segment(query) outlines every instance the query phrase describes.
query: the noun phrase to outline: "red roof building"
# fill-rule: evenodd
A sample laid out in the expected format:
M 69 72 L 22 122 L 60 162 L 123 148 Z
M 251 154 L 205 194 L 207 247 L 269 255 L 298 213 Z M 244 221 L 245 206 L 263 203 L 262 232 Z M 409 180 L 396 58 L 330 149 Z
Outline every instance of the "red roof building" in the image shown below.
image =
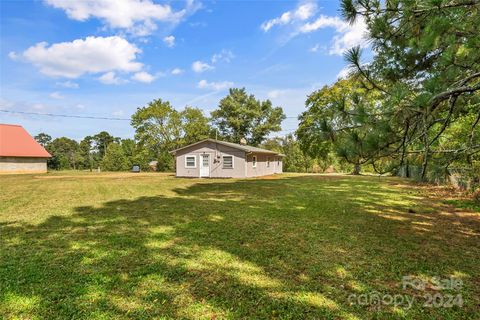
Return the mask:
M 31 173 L 46 172 L 47 170 L 46 162 L 51 156 L 45 149 L 45 148 L 35 141 L 33 137 L 20 125 L 0 124 L 0 173 Z

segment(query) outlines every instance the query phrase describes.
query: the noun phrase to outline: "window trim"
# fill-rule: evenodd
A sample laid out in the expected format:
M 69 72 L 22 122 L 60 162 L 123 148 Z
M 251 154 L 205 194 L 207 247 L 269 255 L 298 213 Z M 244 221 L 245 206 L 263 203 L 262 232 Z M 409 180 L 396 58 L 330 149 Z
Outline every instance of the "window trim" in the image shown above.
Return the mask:
M 254 155 L 252 157 L 252 167 L 255 168 L 257 167 L 257 157 L 258 156 Z
M 234 156 L 232 155 L 222 155 L 222 169 L 234 169 Z M 232 159 L 232 167 L 225 167 L 225 163 L 224 161 L 225 157 L 231 157 Z
M 187 154 L 189 155 L 185 155 L 185 168 L 188 169 L 193 169 L 197 167 L 196 164 L 197 166 L 197 156 L 194 154 Z M 194 166 L 188 166 L 187 163 L 187 158 L 189 158 L 192 157 L 194 158 Z

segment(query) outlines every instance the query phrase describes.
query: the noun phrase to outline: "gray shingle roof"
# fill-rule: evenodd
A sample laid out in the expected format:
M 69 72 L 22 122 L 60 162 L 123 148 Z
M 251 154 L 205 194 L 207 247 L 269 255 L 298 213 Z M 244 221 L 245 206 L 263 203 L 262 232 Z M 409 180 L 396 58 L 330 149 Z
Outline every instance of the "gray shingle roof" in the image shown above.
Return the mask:
M 189 147 L 205 142 L 210 141 L 208 142 L 213 142 L 227 146 L 241 150 L 248 152 L 269 154 L 283 156 L 285 156 L 277 152 L 269 150 L 251 146 L 234 143 L 223 141 L 212 139 L 209 138 L 183 147 L 175 150 L 171 151 L 171 153 L 175 153 L 175 152 L 183 149 Z

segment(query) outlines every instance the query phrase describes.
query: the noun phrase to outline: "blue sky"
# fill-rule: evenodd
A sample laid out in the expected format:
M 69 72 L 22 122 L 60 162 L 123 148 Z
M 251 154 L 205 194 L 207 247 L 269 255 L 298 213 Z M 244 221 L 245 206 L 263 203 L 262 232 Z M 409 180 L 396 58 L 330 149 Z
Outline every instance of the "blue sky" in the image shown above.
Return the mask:
M 175 108 L 181 109 L 187 105 L 201 108 L 207 116 L 217 107 L 220 99 L 227 94 L 229 87 L 244 87 L 258 98 L 271 100 L 275 106 L 282 106 L 288 118 L 283 122 L 281 135 L 293 131 L 297 123 L 295 117 L 305 109 L 304 102 L 308 94 L 326 84 L 332 83 L 344 72 L 345 64 L 341 54 L 352 45 L 366 45 L 363 36 L 366 26 L 360 21 L 352 27 L 341 20 L 338 1 L 219 1 L 215 2 L 183 1 L 164 2 L 132 0 L 109 0 L 89 1 L 45 0 L 41 1 L 2 1 L 0 23 L 0 106 L 0 110 L 105 117 L 128 118 L 136 109 L 157 98 L 170 101 Z M 23 125 L 32 135 L 44 131 L 54 137 L 67 136 L 76 139 L 105 130 L 121 138 L 133 137 L 134 133 L 128 121 L 81 119 L 6 113 L 0 112 L 0 123 L 14 123 Z

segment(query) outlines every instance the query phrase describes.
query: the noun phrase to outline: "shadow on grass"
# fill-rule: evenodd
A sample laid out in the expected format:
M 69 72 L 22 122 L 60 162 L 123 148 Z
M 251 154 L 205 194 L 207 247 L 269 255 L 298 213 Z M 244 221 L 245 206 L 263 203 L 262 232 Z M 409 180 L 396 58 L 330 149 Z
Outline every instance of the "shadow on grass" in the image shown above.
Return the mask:
M 1 225 L 0 250 L 0 311 L 7 317 L 21 316 L 45 318 L 149 318 L 156 317 L 197 319 L 228 318 L 311 318 L 400 317 L 461 317 L 478 315 L 479 249 L 480 223 L 478 217 L 449 215 L 425 205 L 417 195 L 396 189 L 370 178 L 316 177 L 310 176 L 267 180 L 229 181 L 201 181 L 184 188 L 175 189 L 175 196 L 142 197 L 134 200 L 117 200 L 105 203 L 100 207 L 77 207 L 73 215 L 65 217 L 51 217 L 39 225 Z M 424 309 L 419 302 L 411 310 L 384 305 L 371 306 L 351 305 L 347 297 L 353 293 L 376 292 L 405 295 L 400 286 L 401 277 L 406 275 L 447 277 L 453 275 L 461 277 L 465 283 L 462 293 L 467 302 L 463 308 Z M 408 213 L 413 206 L 416 214 Z

